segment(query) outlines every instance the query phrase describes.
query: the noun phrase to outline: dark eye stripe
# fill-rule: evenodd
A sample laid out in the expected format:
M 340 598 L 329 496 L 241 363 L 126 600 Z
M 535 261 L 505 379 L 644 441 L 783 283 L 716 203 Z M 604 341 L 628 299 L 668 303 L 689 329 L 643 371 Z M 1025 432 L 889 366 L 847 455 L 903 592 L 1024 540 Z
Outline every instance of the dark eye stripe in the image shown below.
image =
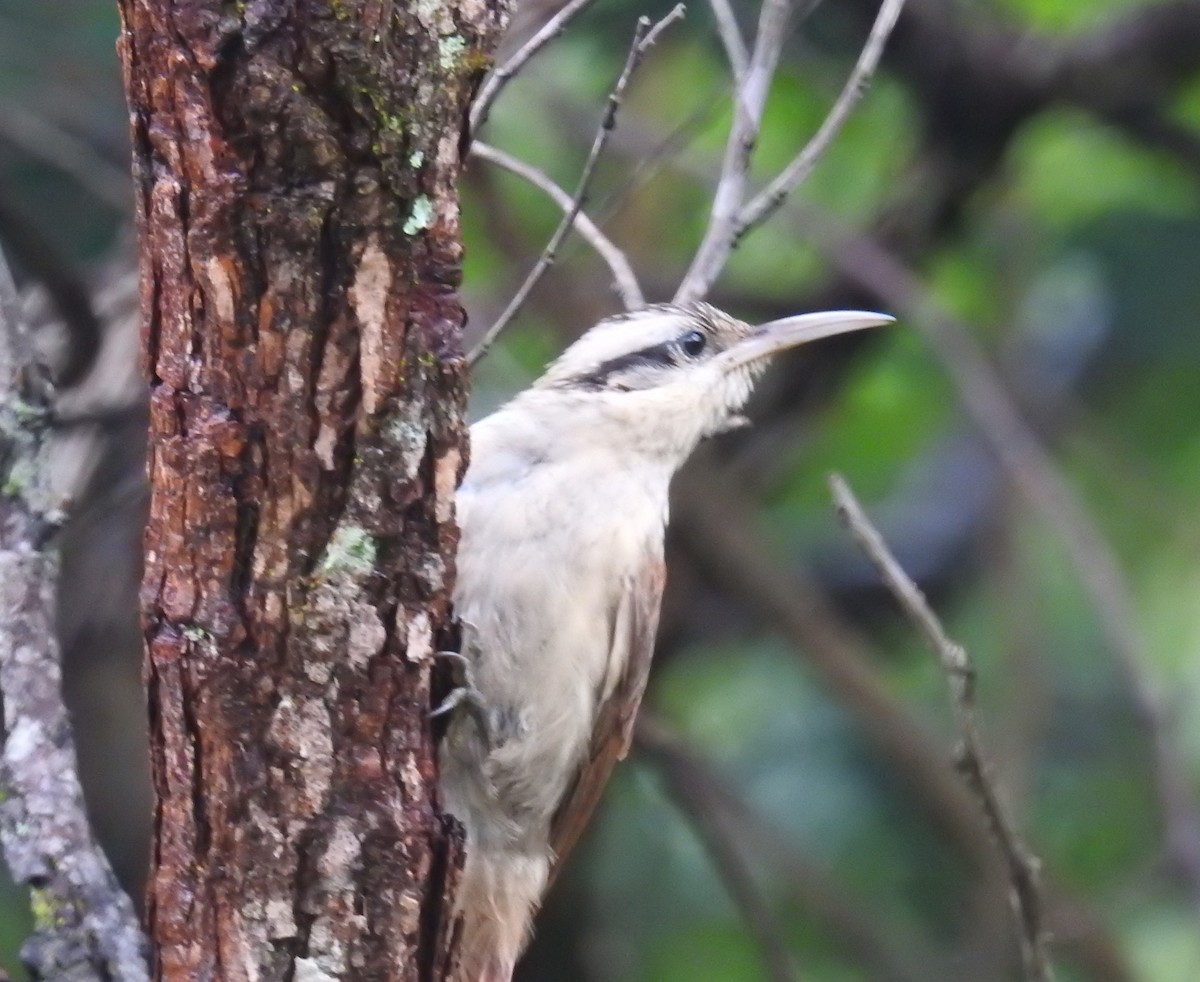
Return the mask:
M 671 366 L 677 363 L 675 342 L 666 342 L 615 357 L 601 363 L 586 375 L 570 381 L 569 385 L 592 389 L 605 387 L 611 376 L 627 369 L 644 365 L 654 365 Z

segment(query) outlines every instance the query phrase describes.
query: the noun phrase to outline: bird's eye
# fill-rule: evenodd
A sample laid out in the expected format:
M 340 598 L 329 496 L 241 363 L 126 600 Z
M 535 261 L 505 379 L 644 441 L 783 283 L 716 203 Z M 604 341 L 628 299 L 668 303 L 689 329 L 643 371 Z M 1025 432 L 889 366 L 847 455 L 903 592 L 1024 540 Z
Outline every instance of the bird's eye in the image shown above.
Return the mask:
M 694 357 L 698 355 L 703 351 L 706 344 L 706 337 L 701 331 L 691 331 L 682 337 L 680 341 L 680 345 L 684 353 L 690 357 Z

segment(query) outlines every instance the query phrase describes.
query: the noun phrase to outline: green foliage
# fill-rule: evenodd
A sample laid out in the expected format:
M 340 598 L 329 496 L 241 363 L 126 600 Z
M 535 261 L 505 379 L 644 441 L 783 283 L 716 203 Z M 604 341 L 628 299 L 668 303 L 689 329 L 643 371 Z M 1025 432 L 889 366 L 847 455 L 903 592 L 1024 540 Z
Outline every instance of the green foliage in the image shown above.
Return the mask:
M 1020 22 L 1032 28 L 1048 31 L 1070 33 L 1101 24 L 1116 14 L 1138 6 L 1142 0 L 1089 0 L 1085 3 L 1078 0 L 999 0 L 996 6 L 1018 15 Z
M 1171 215 L 1196 208 L 1199 194 L 1195 183 L 1173 158 L 1134 145 L 1100 124 L 1073 113 L 1048 113 L 1026 128 L 1015 143 L 1013 158 L 1015 179 L 1011 193 L 1016 197 L 1016 205 L 1035 218 L 1048 231 L 1070 234 L 1078 224 L 1123 208 L 1152 214 Z

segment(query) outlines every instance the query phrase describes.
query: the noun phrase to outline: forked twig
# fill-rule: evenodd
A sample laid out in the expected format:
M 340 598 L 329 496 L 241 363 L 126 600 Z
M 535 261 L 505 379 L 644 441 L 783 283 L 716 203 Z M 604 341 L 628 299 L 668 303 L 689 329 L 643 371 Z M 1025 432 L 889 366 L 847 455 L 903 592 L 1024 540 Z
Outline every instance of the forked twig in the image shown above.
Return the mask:
M 721 170 L 705 235 L 675 295 L 676 302 L 688 302 L 702 298 L 708 291 L 726 263 L 733 244 L 733 232 L 742 204 L 751 159 L 769 92 L 785 37 L 785 27 L 791 7 L 791 0 L 764 0 L 754 46 L 744 75 L 736 89 L 733 124 L 727 142 Z
M 614 286 L 626 310 L 644 307 L 645 300 L 636 276 L 626 255 L 600 229 L 584 211 L 580 210 L 575 214 L 574 228 L 603 259 L 613 276 Z M 496 165 L 522 178 L 544 192 L 566 213 L 570 213 L 574 205 L 574 199 L 544 172 L 490 145 L 477 141 L 471 145 L 471 155 Z
M 534 267 L 500 316 L 468 355 L 468 364 L 473 365 L 486 354 L 496 339 L 512 320 L 523 305 L 541 277 L 554 261 L 558 249 L 582 210 L 598 160 L 614 127 L 618 110 L 632 74 L 663 30 L 684 15 L 684 4 L 679 4 L 653 26 L 647 17 L 639 18 L 632 43 L 622 71 L 608 98 L 604 114 L 596 133 L 569 208 Z
M 839 132 L 866 89 L 877 68 L 886 43 L 904 6 L 905 0 L 883 0 L 867 40 L 846 83 L 834 104 L 815 134 L 802 150 L 767 187 L 752 198 L 741 210 L 734 225 L 732 244 L 736 244 L 745 234 L 768 218 L 807 177 Z
M 490 110 L 503 89 L 530 59 L 548 43 L 561 34 L 575 17 L 592 4 L 595 0 L 570 0 L 552 17 L 516 52 L 501 66 L 495 69 L 482 85 L 470 110 L 469 123 L 471 134 L 476 133 L 487 120 Z
M 841 476 L 835 474 L 829 479 L 838 515 L 854 539 L 879 572 L 887 588 L 938 659 L 949 686 L 952 707 L 960 743 L 956 751 L 956 766 L 983 810 L 1006 869 L 1026 979 L 1030 982 L 1049 982 L 1053 977 L 1044 927 L 1040 881 L 1040 862 L 1024 841 L 1004 807 L 985 752 L 976 713 L 975 669 L 965 649 L 950 639 L 918 587 L 903 570 Z

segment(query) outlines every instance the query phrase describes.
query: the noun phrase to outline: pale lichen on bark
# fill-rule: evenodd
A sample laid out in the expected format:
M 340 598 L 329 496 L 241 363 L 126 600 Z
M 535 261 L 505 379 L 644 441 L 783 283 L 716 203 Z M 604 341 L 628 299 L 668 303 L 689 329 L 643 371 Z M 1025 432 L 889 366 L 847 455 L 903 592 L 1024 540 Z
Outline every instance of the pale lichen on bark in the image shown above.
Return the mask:
M 93 837 L 87 821 L 68 716 L 61 697 L 59 655 L 54 626 L 54 595 L 58 568 L 51 536 L 60 518 L 48 487 L 43 442 L 50 394 L 32 358 L 32 348 L 17 312 L 12 281 L 0 256 L 0 485 L 0 691 L 3 695 L 4 738 L 0 772 L 0 843 L 14 880 L 29 886 L 36 933 L 22 947 L 22 957 L 36 977 L 74 982 L 140 982 L 148 977 L 145 944 L 131 902 L 122 892 L 108 862 Z

